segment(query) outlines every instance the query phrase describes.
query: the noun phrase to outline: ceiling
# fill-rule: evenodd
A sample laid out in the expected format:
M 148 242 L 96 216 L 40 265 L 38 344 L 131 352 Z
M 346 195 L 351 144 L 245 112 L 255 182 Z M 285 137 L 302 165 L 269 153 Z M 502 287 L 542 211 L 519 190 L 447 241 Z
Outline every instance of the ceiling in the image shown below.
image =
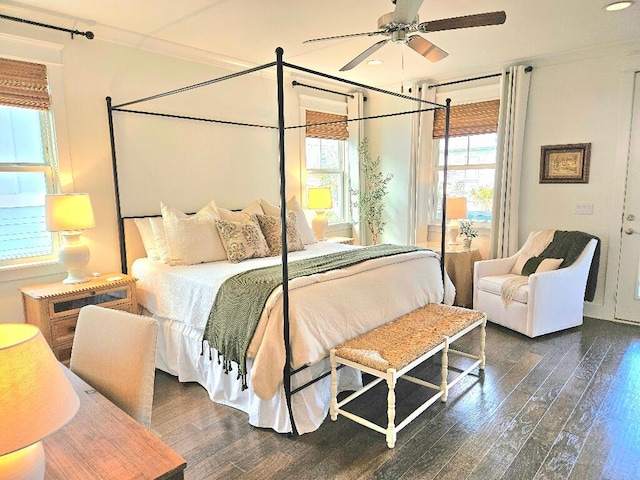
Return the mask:
M 395 9 L 391 0 L 179 0 L 0 0 L 0 13 L 38 21 L 48 21 L 67 28 L 94 31 L 98 39 L 117 32 L 139 34 L 138 42 L 160 40 L 195 49 L 221 59 L 234 59 L 257 65 L 273 61 L 275 47 L 284 48 L 286 61 L 351 80 L 379 86 L 397 85 L 417 79 L 444 78 L 495 71 L 508 64 L 561 53 L 584 52 L 597 48 L 603 51 L 630 44 L 636 51 L 640 51 L 640 3 L 619 12 L 606 12 L 602 7 L 610 1 L 603 0 L 425 0 L 419 12 L 420 21 L 432 20 L 502 10 L 506 12 L 507 19 L 504 25 L 428 33 L 421 35 L 450 54 L 437 64 L 429 62 L 406 46 L 389 43 L 370 57 L 384 61 L 382 65 L 373 66 L 364 62 L 350 72 L 337 72 L 341 67 L 372 44 L 384 37 L 359 37 L 304 44 L 304 39 L 377 30 L 378 17 Z

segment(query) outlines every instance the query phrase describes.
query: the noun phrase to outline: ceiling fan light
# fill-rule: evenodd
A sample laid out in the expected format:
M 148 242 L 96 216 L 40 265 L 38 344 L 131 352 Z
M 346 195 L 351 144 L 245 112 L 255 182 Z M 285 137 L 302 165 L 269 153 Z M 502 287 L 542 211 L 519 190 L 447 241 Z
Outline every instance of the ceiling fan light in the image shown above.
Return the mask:
M 370 65 L 379 65 L 383 63 L 383 61 L 378 59 L 373 59 L 367 62 Z
M 604 9 L 608 11 L 616 11 L 625 9 L 631 6 L 636 2 L 633 1 L 616 1 L 605 6 Z

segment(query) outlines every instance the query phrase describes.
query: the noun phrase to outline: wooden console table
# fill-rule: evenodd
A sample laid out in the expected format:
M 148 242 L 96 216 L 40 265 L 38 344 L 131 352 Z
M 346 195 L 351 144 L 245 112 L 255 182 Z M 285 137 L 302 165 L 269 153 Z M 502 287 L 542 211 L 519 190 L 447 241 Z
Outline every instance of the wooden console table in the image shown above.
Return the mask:
M 445 269 L 456 289 L 454 305 L 470 308 L 473 306 L 473 281 L 474 263 L 482 258 L 477 248 L 466 248 L 461 245 L 447 245 L 445 251 Z M 440 243 L 429 243 L 420 243 L 417 245 L 439 252 L 441 247 Z
M 46 461 L 45 478 L 49 480 L 130 479 L 151 479 L 180 480 L 184 478 L 185 460 L 149 431 L 99 393 L 68 369 L 63 367 L 80 400 L 79 410 L 72 420 L 56 432 L 43 440 Z

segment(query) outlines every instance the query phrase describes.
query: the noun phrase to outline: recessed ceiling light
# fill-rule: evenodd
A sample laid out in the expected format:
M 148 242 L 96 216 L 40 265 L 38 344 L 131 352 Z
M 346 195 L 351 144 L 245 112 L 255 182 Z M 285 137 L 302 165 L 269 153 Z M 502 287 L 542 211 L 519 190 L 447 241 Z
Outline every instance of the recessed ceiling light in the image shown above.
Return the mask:
M 383 61 L 381 60 L 371 60 L 367 62 L 369 63 L 367 64 L 372 65 L 379 65 L 383 63 Z
M 604 7 L 606 11 L 616 11 L 628 8 L 634 4 L 634 1 L 618 1 L 609 4 Z

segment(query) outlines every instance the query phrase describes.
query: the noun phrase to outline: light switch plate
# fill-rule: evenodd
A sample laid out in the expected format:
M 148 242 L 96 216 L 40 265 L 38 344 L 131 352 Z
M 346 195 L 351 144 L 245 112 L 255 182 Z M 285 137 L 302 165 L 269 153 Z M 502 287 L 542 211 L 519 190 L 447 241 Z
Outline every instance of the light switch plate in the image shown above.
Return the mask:
M 592 215 L 593 213 L 594 204 L 592 203 L 577 203 L 575 206 L 574 213 L 577 215 Z

